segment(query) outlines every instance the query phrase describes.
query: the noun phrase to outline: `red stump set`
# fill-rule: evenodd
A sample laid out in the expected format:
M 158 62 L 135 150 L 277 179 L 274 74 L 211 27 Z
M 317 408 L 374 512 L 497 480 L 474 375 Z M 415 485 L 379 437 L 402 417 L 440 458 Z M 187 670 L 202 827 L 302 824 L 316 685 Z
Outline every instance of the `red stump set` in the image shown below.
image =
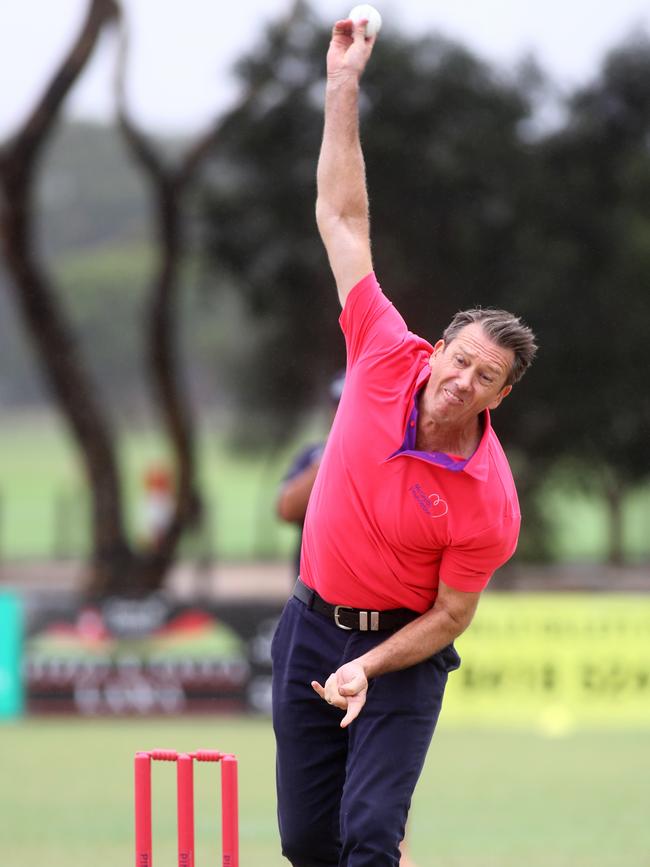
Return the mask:
M 194 830 L 194 794 L 193 773 L 194 761 L 221 763 L 222 845 L 222 867 L 239 867 L 238 836 L 238 803 L 237 760 L 234 755 L 205 750 L 188 753 L 179 753 L 167 750 L 154 750 L 137 753 L 135 757 L 135 809 L 136 867 L 152 867 L 152 820 L 151 761 L 176 762 L 177 770 L 178 863 L 179 867 L 195 867 Z

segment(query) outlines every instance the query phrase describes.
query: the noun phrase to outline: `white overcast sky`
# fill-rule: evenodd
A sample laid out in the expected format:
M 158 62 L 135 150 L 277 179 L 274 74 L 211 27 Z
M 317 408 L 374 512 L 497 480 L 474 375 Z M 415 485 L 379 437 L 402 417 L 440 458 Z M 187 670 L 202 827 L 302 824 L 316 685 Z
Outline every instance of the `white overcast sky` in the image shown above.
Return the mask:
M 236 92 L 228 70 L 234 60 L 258 41 L 263 25 L 288 11 L 290 0 L 124 0 L 131 28 L 134 60 L 129 73 L 129 102 L 140 122 L 151 130 L 196 133 L 233 100 Z M 637 30 L 650 31 L 650 2 L 646 0 L 551 0 L 533 3 L 518 0 L 383 0 L 375 3 L 384 16 L 386 29 L 394 23 L 409 33 L 434 30 L 459 39 L 488 59 L 509 66 L 531 51 L 560 87 L 571 87 L 592 77 L 605 50 Z M 0 137 L 5 137 L 20 123 L 80 25 L 88 0 L 0 0 Z M 105 42 L 66 103 L 68 113 L 76 117 L 111 120 L 110 70 L 113 45 Z M 347 15 L 350 4 L 336 0 L 318 0 L 311 4 L 325 23 Z

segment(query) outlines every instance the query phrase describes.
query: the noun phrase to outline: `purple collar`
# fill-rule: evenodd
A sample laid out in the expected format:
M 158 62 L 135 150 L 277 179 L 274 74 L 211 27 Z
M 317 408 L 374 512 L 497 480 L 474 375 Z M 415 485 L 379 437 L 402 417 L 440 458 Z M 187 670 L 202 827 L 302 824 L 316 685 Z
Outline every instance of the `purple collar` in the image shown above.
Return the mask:
M 416 394 L 407 424 L 403 442 L 401 446 L 390 458 L 399 455 L 411 455 L 420 458 L 454 472 L 463 471 L 471 458 L 466 459 L 458 458 L 443 452 L 433 451 L 433 452 L 417 450 L 416 445 L 418 414 L 417 396 Z

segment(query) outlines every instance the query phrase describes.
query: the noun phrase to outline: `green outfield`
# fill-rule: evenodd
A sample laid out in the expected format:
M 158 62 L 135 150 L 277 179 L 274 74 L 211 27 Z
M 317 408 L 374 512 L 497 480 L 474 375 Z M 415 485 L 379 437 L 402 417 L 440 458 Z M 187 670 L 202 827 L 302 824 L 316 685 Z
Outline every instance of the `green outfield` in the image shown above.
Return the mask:
M 442 719 L 414 800 L 411 821 L 412 852 L 420 867 L 646 867 L 650 862 L 650 731 L 575 732 L 564 737 L 547 737 L 522 731 L 481 731 L 448 727 Z M 212 748 L 237 752 L 240 762 L 241 867 L 281 867 L 274 812 L 272 735 L 269 721 L 262 718 L 215 718 L 172 721 L 28 721 L 0 726 L 0 835 L 3 863 L 15 867 L 116 867 L 133 863 L 132 759 L 135 750 L 162 747 L 177 749 Z M 200 765 L 196 773 L 197 865 L 220 864 L 215 828 L 219 811 L 215 766 Z M 170 765 L 154 765 L 154 863 L 159 867 L 175 863 L 174 771 Z
M 61 555 L 80 556 L 87 546 L 86 497 L 75 452 L 55 417 L 23 415 L 5 419 L 0 427 L 0 453 L 4 454 L 0 467 L 0 555 L 10 558 L 48 558 Z M 290 451 L 275 454 L 271 460 L 265 455 L 237 454 L 225 446 L 224 436 L 215 436 L 206 429 L 199 441 L 199 463 L 203 490 L 207 506 L 207 532 L 212 554 L 225 559 L 288 557 L 295 543 L 295 529 L 276 520 L 273 506 L 277 488 L 290 458 Z M 142 494 L 141 480 L 147 467 L 166 461 L 166 448 L 158 436 L 143 431 L 125 436 L 121 442 L 120 456 L 127 496 L 127 508 L 135 531 L 137 527 Z
M 39 414 L 4 417 L 0 430 L 0 555 L 10 558 L 42 558 L 82 554 L 87 544 L 85 494 L 75 453 L 56 416 Z M 293 528 L 281 524 L 274 516 L 274 500 L 279 482 L 294 451 L 295 443 L 272 455 L 235 454 L 207 423 L 199 439 L 200 475 L 208 507 L 206 535 L 211 554 L 225 560 L 285 557 L 291 552 L 296 537 Z M 608 533 L 604 503 L 579 492 L 570 493 L 557 484 L 544 493 L 544 509 L 554 528 L 553 544 L 558 560 L 602 561 L 605 557 Z M 153 462 L 165 461 L 165 448 L 157 436 L 140 431 L 122 439 L 121 460 L 128 493 L 128 506 L 133 526 L 137 526 L 143 472 Z M 650 519 L 650 486 L 631 494 L 625 504 L 625 548 L 631 560 L 647 560 L 650 555 L 650 538 L 647 531 Z

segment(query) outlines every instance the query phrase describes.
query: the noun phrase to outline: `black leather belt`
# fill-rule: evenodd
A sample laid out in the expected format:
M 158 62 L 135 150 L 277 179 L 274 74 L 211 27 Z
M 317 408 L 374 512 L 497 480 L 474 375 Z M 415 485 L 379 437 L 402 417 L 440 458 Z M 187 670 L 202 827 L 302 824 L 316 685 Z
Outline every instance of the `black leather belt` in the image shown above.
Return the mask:
M 293 595 L 311 609 L 332 619 L 339 628 L 346 630 L 371 631 L 381 631 L 398 629 L 420 616 L 417 612 L 403 608 L 380 611 L 352 608 L 347 606 L 330 604 L 324 600 L 313 590 L 306 585 L 298 577 L 293 591 Z

